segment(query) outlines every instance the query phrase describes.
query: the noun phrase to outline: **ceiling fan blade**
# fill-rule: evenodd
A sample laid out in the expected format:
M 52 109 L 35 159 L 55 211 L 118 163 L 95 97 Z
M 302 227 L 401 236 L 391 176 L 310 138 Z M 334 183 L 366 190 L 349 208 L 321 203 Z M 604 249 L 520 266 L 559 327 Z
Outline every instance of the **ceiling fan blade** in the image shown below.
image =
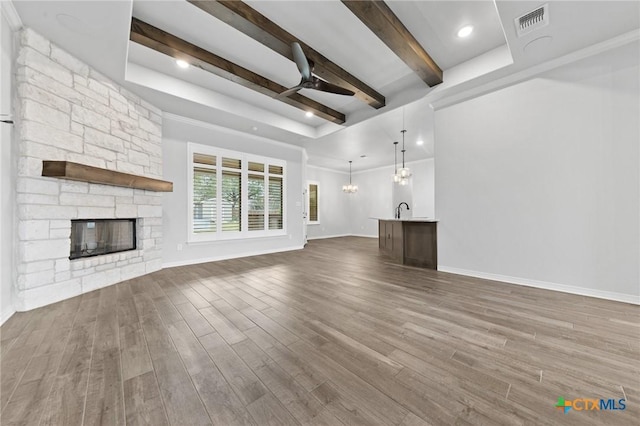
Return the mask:
M 311 68 L 307 59 L 299 43 L 294 41 L 291 45 L 292 49 L 293 58 L 304 81 L 311 80 Z
M 283 92 L 277 95 L 277 98 L 282 98 L 287 97 L 299 91 L 302 87 L 302 85 L 298 85 L 291 88 L 290 88 Z
M 352 96 L 356 93 L 337 85 L 325 81 L 323 80 L 317 79 L 314 83 L 314 89 L 330 93 L 338 94 L 343 95 Z

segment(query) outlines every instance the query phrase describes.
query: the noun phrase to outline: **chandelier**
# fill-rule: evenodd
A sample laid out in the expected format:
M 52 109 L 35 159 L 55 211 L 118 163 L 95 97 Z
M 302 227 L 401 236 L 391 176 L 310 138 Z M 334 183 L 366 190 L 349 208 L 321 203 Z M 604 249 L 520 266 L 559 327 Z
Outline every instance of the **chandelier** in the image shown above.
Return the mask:
M 350 159 L 349 164 L 349 184 L 343 186 L 342 188 L 343 192 L 348 193 L 356 193 L 358 190 L 358 186 L 353 184 L 352 183 L 352 162 Z

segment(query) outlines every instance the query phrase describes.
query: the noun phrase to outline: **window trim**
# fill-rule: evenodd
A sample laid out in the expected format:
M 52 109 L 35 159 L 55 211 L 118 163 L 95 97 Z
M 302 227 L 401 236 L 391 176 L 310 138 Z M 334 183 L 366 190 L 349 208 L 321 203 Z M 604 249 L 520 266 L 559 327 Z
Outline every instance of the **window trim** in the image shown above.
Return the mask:
M 307 205 L 307 225 L 317 225 L 321 223 L 320 206 L 319 202 L 321 198 L 321 186 L 318 181 L 308 180 L 307 183 L 307 201 L 306 199 Z M 311 218 L 310 187 L 312 185 L 317 185 L 317 220 L 312 222 Z
M 212 146 L 189 142 L 187 148 L 187 242 L 192 243 L 222 241 L 283 236 L 287 235 L 287 162 L 283 160 L 219 148 Z M 215 232 L 205 232 L 197 233 L 193 232 L 194 218 L 193 188 L 194 168 L 193 153 L 209 155 L 215 155 L 218 159 L 216 167 L 217 200 L 221 198 L 222 188 L 222 179 L 220 179 L 222 171 L 221 157 L 241 159 L 241 231 L 228 231 L 222 232 L 221 213 L 220 209 L 216 208 L 217 219 Z M 256 162 L 265 164 L 265 188 L 268 188 L 268 176 L 282 176 L 282 229 L 268 230 L 268 210 L 269 202 L 268 191 L 266 191 L 264 203 L 265 207 L 265 230 L 248 230 L 248 176 L 253 172 L 248 169 L 248 162 Z M 283 167 L 282 175 L 268 174 L 269 165 Z

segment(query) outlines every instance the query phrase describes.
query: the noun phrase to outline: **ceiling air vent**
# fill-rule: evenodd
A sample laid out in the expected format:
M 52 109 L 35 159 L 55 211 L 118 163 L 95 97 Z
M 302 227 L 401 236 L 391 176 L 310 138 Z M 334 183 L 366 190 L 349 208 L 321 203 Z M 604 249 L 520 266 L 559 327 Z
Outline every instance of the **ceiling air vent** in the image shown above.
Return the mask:
M 515 22 L 518 38 L 526 34 L 549 24 L 548 4 L 545 4 L 515 19 Z

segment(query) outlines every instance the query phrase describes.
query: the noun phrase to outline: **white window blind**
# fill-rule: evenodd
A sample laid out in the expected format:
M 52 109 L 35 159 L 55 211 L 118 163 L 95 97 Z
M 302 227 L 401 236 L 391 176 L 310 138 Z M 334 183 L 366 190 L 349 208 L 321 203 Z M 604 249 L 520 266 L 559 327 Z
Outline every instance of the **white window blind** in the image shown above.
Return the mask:
M 221 214 L 222 228 L 222 232 L 240 232 L 242 229 L 241 217 L 242 211 L 242 177 L 241 170 L 243 162 L 239 159 L 223 157 L 221 162 L 222 170 Z
M 193 232 L 215 232 L 217 221 L 217 187 L 216 156 L 211 156 L 198 154 L 194 154 L 193 157 L 194 166 L 192 188 L 193 186 Z
M 285 161 L 213 148 L 189 143 L 191 183 L 190 190 L 191 215 L 189 241 L 197 241 L 277 235 L 282 235 L 286 232 L 285 201 Z
M 248 231 L 265 230 L 265 178 L 264 174 L 258 174 L 254 172 L 248 175 Z
M 269 229 L 274 230 L 283 229 L 283 184 L 282 177 L 273 176 L 269 175 Z
M 276 165 L 269 165 L 268 169 L 269 173 L 268 179 L 269 183 L 268 191 L 269 195 L 269 230 L 278 230 L 283 229 L 283 167 Z
M 241 187 L 242 180 L 240 172 L 222 170 L 222 207 L 221 211 L 222 221 L 222 232 L 237 231 L 241 231 L 241 221 L 242 205 L 241 198 L 242 194 Z

